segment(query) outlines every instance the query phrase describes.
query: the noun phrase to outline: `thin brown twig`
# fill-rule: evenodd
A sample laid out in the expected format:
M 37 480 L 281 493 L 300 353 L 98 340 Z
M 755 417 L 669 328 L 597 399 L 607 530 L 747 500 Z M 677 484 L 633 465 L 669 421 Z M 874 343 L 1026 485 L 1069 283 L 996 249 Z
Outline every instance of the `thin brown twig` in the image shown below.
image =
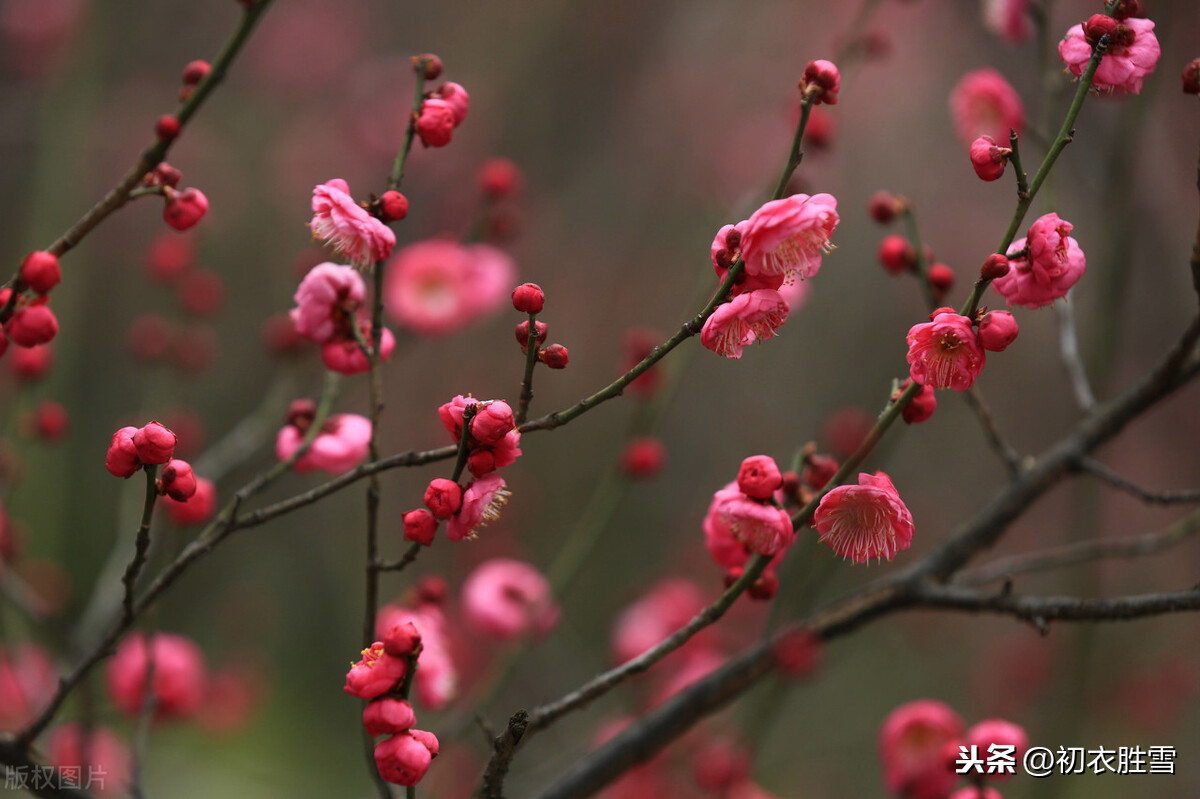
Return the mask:
M 1200 502 L 1200 489 L 1188 489 L 1168 491 L 1151 491 L 1133 482 L 1094 458 L 1084 457 L 1079 460 L 1078 465 L 1081 470 L 1102 479 L 1111 485 L 1136 497 L 1147 504 L 1159 504 L 1163 505 L 1195 503 Z

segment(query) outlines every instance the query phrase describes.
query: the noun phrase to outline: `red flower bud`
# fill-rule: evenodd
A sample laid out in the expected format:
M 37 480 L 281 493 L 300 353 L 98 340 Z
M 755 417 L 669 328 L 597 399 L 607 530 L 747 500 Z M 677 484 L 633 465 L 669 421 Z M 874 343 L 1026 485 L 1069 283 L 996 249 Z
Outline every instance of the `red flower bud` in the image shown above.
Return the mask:
M 8 337 L 18 346 L 31 347 L 48 343 L 56 336 L 59 329 L 57 319 L 49 307 L 43 303 L 35 303 L 19 310 L 10 318 L 7 328 Z
M 415 542 L 425 546 L 430 545 L 436 533 L 438 522 L 434 516 L 426 509 L 417 509 L 403 514 L 403 536 L 405 540 Z
M 512 301 L 515 309 L 523 313 L 536 314 L 542 311 L 544 304 L 544 292 L 536 283 L 526 283 L 516 287 L 512 293 Z
M 135 432 L 132 436 L 138 459 L 143 463 L 152 465 L 166 463 L 172 458 L 177 441 L 175 433 L 156 421 L 152 421 Z
M 185 85 L 194 86 L 200 83 L 211 71 L 211 66 L 207 61 L 201 60 L 193 60 L 186 65 L 182 74 L 182 80 Z
M 384 193 L 380 199 L 380 211 L 383 221 L 390 222 L 402 220 L 407 216 L 409 205 L 407 198 L 400 192 L 392 190 Z
M 895 275 L 915 268 L 917 256 L 915 249 L 909 241 L 900 235 L 889 235 L 882 240 L 878 250 L 878 258 L 882 266 L 891 274 Z
M 551 369 L 563 369 L 568 365 L 569 359 L 569 353 L 565 346 L 558 344 L 553 344 L 538 352 L 539 359 Z
M 773 458 L 765 455 L 749 456 L 742 461 L 737 478 L 737 487 L 746 495 L 753 498 L 763 500 L 770 498 L 773 494 L 782 484 L 782 475 Z
M 181 125 L 178 119 L 172 115 L 163 115 L 156 121 L 155 128 L 156 135 L 162 140 L 167 141 L 171 141 L 177 137 L 181 129 Z
M 1191 61 L 1184 69 L 1182 75 L 1182 87 L 1184 93 L 1196 95 L 1200 93 L 1200 57 Z
M 481 190 L 487 196 L 497 200 L 509 197 L 518 191 L 522 183 L 522 178 L 520 170 L 512 161 L 502 158 L 493 158 L 484 163 L 480 169 L 478 179 Z
M 206 196 L 196 188 L 189 188 L 178 192 L 172 191 L 167 194 L 168 199 L 163 212 L 164 221 L 175 230 L 182 231 L 189 229 L 199 222 L 207 213 L 209 206 Z
M 1104 35 L 1109 35 L 1111 39 L 1118 26 L 1115 18 L 1102 14 L 1096 14 L 1089 18 L 1083 25 L 1084 40 L 1093 48 Z
M 162 471 L 160 481 L 160 493 L 164 493 L 176 501 L 184 502 L 191 498 L 197 491 L 197 479 L 191 466 L 185 460 L 173 459 L 167 462 Z
M 989 351 L 1000 352 L 1007 348 L 1017 337 L 1019 330 L 1015 318 L 1009 311 L 988 311 L 978 323 L 978 330 L 982 346 Z
M 415 71 L 419 72 L 423 70 L 425 80 L 434 80 L 442 74 L 443 68 L 443 63 L 439 57 L 430 53 L 427 53 L 412 57 L 411 61 Z
M 415 625 L 409 622 L 392 626 L 384 637 L 384 651 L 394 657 L 408 657 L 418 652 L 421 645 L 421 636 Z
M 634 479 L 645 479 L 653 476 L 661 470 L 666 458 L 666 451 L 662 444 L 656 439 L 651 437 L 644 437 L 631 440 L 625 448 L 621 457 L 621 465 L 626 475 Z
M 906 407 L 902 410 L 902 418 L 906 424 L 914 424 L 923 422 L 929 419 L 936 409 L 936 392 L 931 386 L 922 386 L 921 390 L 917 393 Z M 907 390 L 912 383 L 911 379 L 906 379 L 901 385 L 897 392 L 897 396 Z
M 20 280 L 35 292 L 42 295 L 46 294 L 61 281 L 61 270 L 57 256 L 49 252 L 43 251 L 35 251 L 26 256 L 20 267 Z
M 515 331 L 516 338 L 522 349 L 524 351 L 528 344 L 529 321 L 527 320 L 518 324 Z M 536 324 L 537 340 L 536 344 L 539 346 L 545 342 L 548 334 L 548 328 L 546 324 L 538 320 Z
M 868 212 L 872 219 L 882 224 L 890 223 L 901 210 L 902 200 L 891 193 L 882 190 L 874 193 L 868 201 Z
M 132 476 L 142 465 L 138 457 L 136 446 L 133 441 L 133 436 L 139 429 L 129 426 L 120 429 L 113 434 L 106 456 L 105 466 L 108 471 L 115 476 L 125 478 Z
M 814 60 L 807 65 L 800 86 L 806 95 L 810 93 L 814 95 L 814 103 L 836 104 L 838 91 L 840 87 L 840 74 L 837 67 L 832 62 L 825 60 Z
M 435 478 L 429 484 L 424 495 L 424 503 L 433 515 L 440 519 L 446 519 L 458 512 L 462 504 L 462 491 L 460 486 L 453 481 L 445 478 Z
M 989 280 L 993 280 L 1002 277 L 1008 273 L 1010 266 L 1008 259 L 1004 254 L 995 253 L 988 256 L 981 268 L 980 273 L 982 278 Z

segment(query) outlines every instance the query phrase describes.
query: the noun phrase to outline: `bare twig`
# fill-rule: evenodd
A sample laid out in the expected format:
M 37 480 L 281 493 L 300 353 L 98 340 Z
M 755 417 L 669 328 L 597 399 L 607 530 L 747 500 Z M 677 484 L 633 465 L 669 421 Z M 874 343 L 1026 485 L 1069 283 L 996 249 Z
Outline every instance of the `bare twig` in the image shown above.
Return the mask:
M 1089 412 L 1096 402 L 1080 355 L 1073 304 L 1070 291 L 1063 302 L 1054 304 L 1059 324 L 1059 351 L 1077 403 L 1082 411 Z
M 1101 462 L 1093 458 L 1081 458 L 1078 464 L 1079 468 L 1104 480 L 1111 485 L 1136 497 L 1143 502 L 1150 504 L 1160 504 L 1165 505 L 1195 503 L 1200 502 L 1200 489 L 1165 491 L 1151 491 L 1132 482 Z
M 986 439 L 991 448 L 1003 462 L 1011 476 L 1015 476 L 1021 468 L 1021 457 L 1000 435 L 990 411 L 977 386 L 973 386 L 961 394 L 980 422 Z
M 146 483 L 144 504 L 140 525 L 135 536 L 135 554 L 126 569 L 122 579 L 124 590 L 122 606 L 123 615 L 122 620 L 125 624 L 131 623 L 134 613 L 134 595 L 137 578 L 145 563 L 150 542 L 149 533 L 153 510 L 157 497 L 156 466 L 147 465 L 143 467 Z

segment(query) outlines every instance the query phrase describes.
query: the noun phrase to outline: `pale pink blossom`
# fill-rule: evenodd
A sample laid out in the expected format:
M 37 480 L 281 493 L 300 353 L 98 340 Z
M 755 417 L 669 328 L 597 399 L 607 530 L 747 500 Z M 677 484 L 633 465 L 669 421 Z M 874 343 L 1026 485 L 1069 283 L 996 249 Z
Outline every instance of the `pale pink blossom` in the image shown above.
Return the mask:
M 779 291 L 767 289 L 759 289 L 740 294 L 729 301 L 717 307 L 705 322 L 701 331 L 701 342 L 703 346 L 728 358 L 739 359 L 745 347 L 757 341 L 766 341 L 775 336 L 779 328 L 787 319 L 789 308 Z
M 464 617 L 471 626 L 496 640 L 505 641 L 531 634 L 544 635 L 553 629 L 559 618 L 559 610 L 546 577 L 531 564 L 512 559 L 498 558 L 483 562 L 468 575 L 462 587 L 462 605 Z
M 816 275 L 821 267 L 821 256 L 834 248 L 829 238 L 839 222 L 835 198 L 828 194 L 807 195 L 798 194 L 785 198 L 768 202 L 750 216 L 742 230 L 741 247 L 746 273 L 750 275 L 783 275 L 786 281 L 798 276 L 806 278 Z
M 16 732 L 41 711 L 57 689 L 57 674 L 51 659 L 41 648 L 30 642 L 23 642 L 16 646 L 0 651 L 0 732 Z
M 1035 308 L 1045 306 L 1064 296 L 1086 271 L 1086 258 L 1077 241 L 1069 235 L 1073 229 L 1073 225 L 1052 213 L 1041 217 L 1031 225 L 1028 237 L 1013 242 L 1012 252 L 1028 252 L 1024 257 L 1009 257 L 1009 272 L 992 281 L 992 285 L 1005 299 L 1008 304 Z
M 370 214 L 353 200 L 347 182 L 341 179 L 334 179 L 314 187 L 311 206 L 314 215 L 309 225 L 314 238 L 325 242 L 349 259 L 352 265 L 365 268 L 390 256 L 396 243 L 394 234 L 385 224 Z
M 85 788 L 100 795 L 127 796 L 128 783 L 131 771 L 131 760 L 128 748 L 109 728 L 100 725 L 92 726 L 86 730 L 80 723 L 69 723 L 56 728 L 49 733 L 45 746 L 47 764 L 60 769 L 75 769 L 76 779 L 71 781 L 76 787 Z
M 930 322 L 914 325 L 905 337 L 909 348 L 906 358 L 910 366 L 910 375 L 913 381 L 934 388 L 949 388 L 956 391 L 964 391 L 973 384 L 985 365 L 985 352 L 969 319 L 956 313 L 948 307 L 934 311 Z
M 169 633 L 155 633 L 151 638 L 149 655 L 142 633 L 133 633 L 124 639 L 108 664 L 106 682 L 110 697 L 118 709 L 129 717 L 137 718 L 143 708 L 146 678 L 149 667 L 149 657 L 153 658 L 153 685 L 156 719 L 193 717 L 201 708 L 207 691 L 207 672 L 203 653 L 193 641 L 183 636 Z
M 963 721 L 950 707 L 937 700 L 921 699 L 901 705 L 888 714 L 881 727 L 878 747 L 886 789 L 894 795 L 908 799 L 943 799 L 959 780 L 950 760 L 945 757 L 947 745 L 952 745 L 962 737 Z
M 346 676 L 344 691 L 360 698 L 370 700 L 387 693 L 404 679 L 407 673 L 407 659 L 390 656 L 384 650 L 384 644 L 378 641 L 362 651 L 360 660 L 352 664 Z
M 476 527 L 481 527 L 498 518 L 500 510 L 507 501 L 509 493 L 505 487 L 505 481 L 496 474 L 488 474 L 471 482 L 463 492 L 462 507 L 447 523 L 447 535 L 451 541 L 476 538 Z
M 446 620 L 440 609 L 430 604 L 423 604 L 416 611 L 393 603 L 380 608 L 376 620 L 375 636 L 383 640 L 395 626 L 411 623 L 419 632 L 423 649 L 419 657 L 419 665 L 414 678 L 414 692 L 420 704 L 432 710 L 439 710 L 456 697 L 458 690 L 458 671 L 451 654 Z
M 412 244 L 399 250 L 388 266 L 384 287 L 384 304 L 391 318 L 399 324 L 424 335 L 443 335 L 458 331 L 484 315 L 502 307 L 509 298 L 517 272 L 512 260 L 502 251 L 485 244 L 466 246 L 448 239 L 431 239 Z
M 624 663 L 642 654 L 685 625 L 708 604 L 708 599 L 695 583 L 685 578 L 670 578 L 658 581 L 642 596 L 623 610 L 614 624 L 611 642 L 614 663 Z
M 771 556 L 790 546 L 795 536 L 791 520 L 787 512 L 771 503 L 753 499 L 738 491 L 724 493 L 714 511 L 723 524 L 727 526 L 731 535 L 751 552 Z
M 313 267 L 302 280 L 294 295 L 296 306 L 289 313 L 297 333 L 315 342 L 322 343 L 351 335 L 349 326 L 356 319 L 355 314 L 365 298 L 366 288 L 361 276 L 354 268 L 326 262 Z
M 984 21 L 987 28 L 997 35 L 1013 43 L 1019 43 L 1025 41 L 1032 31 L 1032 23 L 1029 13 L 1029 0 L 984 0 Z
M 1025 113 L 1019 95 L 1000 73 L 988 66 L 966 73 L 953 88 L 949 100 L 951 113 L 958 136 L 967 147 L 980 136 L 990 136 L 995 142 L 1007 142 L 1010 138 L 1010 128 L 1020 134 L 1024 129 Z
M 880 471 L 873 475 L 860 472 L 858 485 L 844 485 L 833 488 L 822 498 L 813 518 L 821 542 L 831 547 L 837 555 L 859 563 L 868 563 L 873 559 L 891 560 L 898 552 L 909 548 L 914 534 L 914 526 L 912 516 L 888 476 Z
M 296 472 L 301 473 L 317 470 L 322 470 L 334 475 L 346 472 L 358 465 L 368 455 L 371 432 L 370 420 L 355 414 L 338 414 L 329 417 L 305 454 L 298 459 L 293 467 Z M 281 461 L 286 461 L 297 451 L 306 435 L 297 427 L 289 424 L 280 429 L 276 441 L 276 456 Z
M 1092 86 L 1101 91 L 1140 93 L 1144 78 L 1154 70 L 1161 54 L 1160 46 L 1154 32 L 1155 22 L 1139 17 L 1128 17 L 1119 21 L 1110 38 L 1108 48 L 1093 77 Z M 1070 28 L 1058 46 L 1059 54 L 1072 74 L 1077 77 L 1083 74 L 1092 55 L 1092 47 L 1086 39 L 1083 24 L 1076 24 Z

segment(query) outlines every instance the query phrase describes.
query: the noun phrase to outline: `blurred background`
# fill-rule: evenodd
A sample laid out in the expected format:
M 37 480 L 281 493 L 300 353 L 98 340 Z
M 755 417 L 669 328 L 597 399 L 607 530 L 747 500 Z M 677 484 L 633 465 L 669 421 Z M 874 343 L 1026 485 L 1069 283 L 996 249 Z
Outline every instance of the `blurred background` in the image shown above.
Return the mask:
M 50 621 L 37 625 L 7 601 L 0 608 L 5 647 L 30 640 L 70 663 L 69 640 L 113 557 L 125 565 L 143 488 L 104 473 L 102 455 L 115 428 L 157 418 L 181 434 L 181 455 L 219 466 L 220 502 L 274 461 L 273 441 L 289 399 L 318 395 L 323 374 L 315 347 L 282 353 L 264 338 L 264 321 L 288 309 L 300 276 L 327 255 L 309 240 L 311 187 L 340 176 L 359 199 L 383 190 L 412 105 L 411 55 L 433 51 L 471 95 L 470 113 L 446 149 L 415 149 L 404 182 L 411 214 L 395 227 L 400 246 L 438 235 L 465 237 L 483 229 L 545 293 L 550 339 L 570 348 L 568 369 L 537 372 L 533 415 L 568 406 L 621 374 L 631 328 L 671 335 L 714 290 L 708 247 L 719 226 L 746 218 L 771 192 L 792 135 L 805 63 L 845 52 L 839 104 L 825 108 L 826 142 L 806 151 L 796 190 L 835 194 L 841 216 L 832 252 L 778 338 L 732 362 L 688 342 L 658 370 L 663 387 L 651 403 L 624 396 L 555 431 L 527 435 L 520 461 L 504 471 L 513 498 L 475 543 L 440 540 L 403 574 L 383 577 L 383 600 L 411 603 L 418 578 L 441 575 L 464 700 L 438 713 L 417 708 L 419 724 L 444 738 L 421 794 L 450 799 L 470 794 L 488 754 L 471 711 L 499 727 L 514 710 L 556 698 L 611 664 L 613 619 L 661 578 L 686 577 L 709 600 L 722 590 L 723 571 L 707 557 L 700 526 L 713 492 L 735 477 L 742 457 L 768 453 L 783 466 L 806 441 L 836 455 L 905 375 L 905 332 L 927 314 L 914 279 L 888 276 L 874 256 L 886 229 L 867 217 L 868 196 L 886 188 L 914 203 L 925 243 L 959 278 L 948 300 L 957 307 L 1008 224 L 1014 202 L 1011 176 L 991 185 L 976 178 L 951 120 L 947 96 L 965 71 L 992 65 L 1020 92 L 1033 131 L 1056 131 L 1072 92 L 1057 56 L 1039 57 L 1037 36 L 1016 44 L 993 33 L 978 2 L 877 2 L 859 23 L 860 2 L 399 2 L 276 0 L 239 61 L 171 151 L 170 160 L 212 203 L 204 222 L 183 235 L 165 227 L 156 197 L 131 202 L 64 258 L 52 368 L 33 381 L 3 363 L 4 503 L 16 545 L 6 565 L 50 607 Z M 884 796 L 875 747 L 879 723 L 894 706 L 926 696 L 949 702 L 968 722 L 998 715 L 1024 726 L 1036 746 L 1176 746 L 1176 776 L 1018 777 L 1003 787 L 1005 797 L 1189 797 L 1199 794 L 1200 621 L 1186 613 L 1127 625 L 1054 626 L 1047 637 L 1008 618 L 915 613 L 888 617 L 829 647 L 821 674 L 802 685 L 763 684 L 707 727 L 752 743 L 755 781 L 776 797 Z M 147 617 L 148 628 L 187 634 L 202 646 L 211 671 L 239 675 L 222 719 L 156 726 L 144 776 L 147 793 L 177 797 L 358 796 L 368 792 L 356 700 L 341 692 L 346 667 L 361 649 L 365 482 L 314 506 L 235 536 L 191 570 Z M 2 0 L 0 63 L 0 233 L 13 271 L 25 252 L 46 246 L 116 182 L 151 139 L 154 119 L 174 109 L 184 63 L 214 56 L 240 15 L 237 2 Z M 1163 56 L 1140 96 L 1090 98 L 1069 147 L 1026 221 L 1053 210 L 1073 223 L 1089 269 L 1072 296 L 1084 361 L 1100 399 L 1111 396 L 1158 358 L 1196 310 L 1187 263 L 1196 228 L 1200 105 L 1179 91 L 1179 70 L 1200 52 L 1200 24 L 1191 1 L 1148 0 Z M 887 470 L 916 519 L 916 539 L 894 564 L 855 567 L 804 541 L 785 568 L 776 612 L 786 620 L 928 553 L 1004 484 L 1005 472 L 961 397 L 944 391 L 931 421 L 891 432 L 867 468 Z M 450 444 L 435 409 L 458 393 L 517 401 L 523 358 L 511 330 L 522 317 L 505 305 L 462 331 L 436 338 L 403 333 L 385 376 L 384 453 Z M 563 615 L 555 632 L 513 657 L 458 623 L 458 586 L 479 562 L 504 555 L 545 569 L 592 524 L 602 536 L 559 595 Z M 1018 310 L 1020 339 L 990 361 L 979 382 L 1003 435 L 1021 454 L 1036 454 L 1081 418 L 1058 354 L 1058 312 Z M 1156 531 L 1189 511 L 1148 506 L 1084 478 L 1068 481 L 1035 505 L 984 559 L 1072 541 Z M 1142 486 L 1164 489 L 1200 486 L 1195 385 L 1164 401 L 1099 455 Z M 512 796 L 531 795 L 589 749 L 600 725 L 641 710 L 677 667 L 634 681 L 523 747 L 508 783 Z M 1018 579 L 1018 592 L 1099 595 L 1173 590 L 1195 584 L 1200 555 L 1193 541 L 1163 555 Z M 402 552 L 400 517 L 449 463 L 383 474 L 382 543 L 388 558 Z M 709 651 L 731 655 L 761 632 L 768 604 L 743 601 L 710 635 Z M 650 480 L 625 481 L 616 466 L 629 436 L 652 431 L 666 449 L 665 467 Z M 524 174 L 520 192 L 486 211 L 476 173 L 491 157 L 509 158 Z M 101 669 L 61 715 L 76 719 L 86 706 L 127 740 L 134 726 L 111 707 Z M 673 797 L 694 795 L 687 740 L 666 756 Z M 1101 4 L 1061 0 L 1051 3 L 1050 42 Z M 153 571 L 195 532 L 156 519 Z M 346 379 L 337 410 L 367 414 L 366 378 Z M 259 502 L 286 498 L 327 478 L 307 474 L 281 479 Z M 511 661 L 511 675 L 480 708 L 486 677 Z M 186 262 L 183 278 L 155 280 L 150 263 Z M 1022 152 L 1031 173 L 1045 150 L 1034 132 Z M 45 420 L 44 402 L 60 402 L 69 424 Z

